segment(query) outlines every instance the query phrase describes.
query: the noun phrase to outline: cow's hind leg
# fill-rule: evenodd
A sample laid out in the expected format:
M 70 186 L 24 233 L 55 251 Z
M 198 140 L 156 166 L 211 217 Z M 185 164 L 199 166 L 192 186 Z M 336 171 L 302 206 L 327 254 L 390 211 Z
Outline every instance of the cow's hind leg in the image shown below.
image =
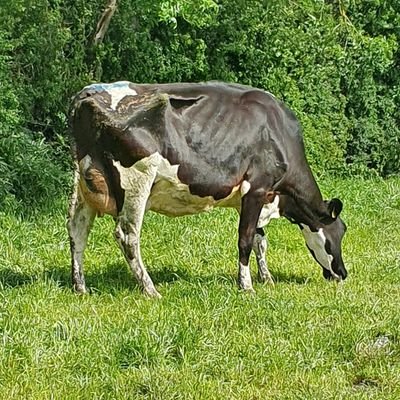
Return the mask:
M 269 283 L 274 284 L 273 278 L 268 269 L 266 257 L 266 253 L 268 245 L 267 239 L 264 232 L 263 228 L 257 228 L 256 231 L 253 242 L 253 250 L 255 254 L 257 262 L 258 268 L 258 278 L 260 282 L 265 282 Z
M 239 251 L 239 267 L 238 282 L 239 288 L 250 292 L 254 291 L 253 289 L 250 269 L 249 260 L 252 248 L 258 220 L 263 204 L 261 200 L 257 197 L 253 197 L 249 193 L 242 198 L 242 203 L 240 215 L 239 230 L 239 239 L 238 243 Z
M 89 233 L 91 229 L 95 215 L 95 210 L 89 206 L 79 194 L 78 184 L 76 184 L 75 189 L 70 202 L 68 222 L 68 229 L 70 242 L 71 256 L 71 263 L 72 283 L 74 290 L 80 293 L 86 293 L 86 288 L 83 270 L 83 259 Z
M 133 273 L 144 293 L 151 297 L 161 297 L 161 296 L 156 289 L 146 269 L 142 260 L 140 250 L 140 227 L 141 223 L 138 218 L 134 223 L 131 219 L 127 219 L 119 216 L 115 233 L 116 239 Z M 132 217 L 140 218 L 137 213 L 133 213 Z
M 157 291 L 145 267 L 141 257 L 140 246 L 140 237 L 141 229 L 147 202 L 153 182 L 155 178 L 158 166 L 157 157 L 153 157 L 139 165 L 128 169 L 121 166 L 116 165 L 120 173 L 122 186 L 125 191 L 124 204 L 122 209 L 117 218 L 117 223 L 115 235 L 121 249 L 134 275 L 145 294 L 151 297 L 161 297 Z

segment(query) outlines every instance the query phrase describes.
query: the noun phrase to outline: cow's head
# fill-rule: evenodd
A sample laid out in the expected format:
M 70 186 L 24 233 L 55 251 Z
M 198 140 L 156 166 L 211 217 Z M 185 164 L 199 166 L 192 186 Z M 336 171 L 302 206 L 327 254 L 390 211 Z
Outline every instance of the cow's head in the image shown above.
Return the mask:
M 346 230 L 346 226 L 339 216 L 343 206 L 341 201 L 337 199 L 333 199 L 324 203 L 326 207 L 326 211 L 322 217 L 314 226 L 310 226 L 303 224 L 299 224 L 306 242 L 308 248 L 315 259 L 323 267 L 323 276 L 327 279 L 341 280 L 346 278 L 347 274 L 342 257 L 341 248 L 342 239 Z

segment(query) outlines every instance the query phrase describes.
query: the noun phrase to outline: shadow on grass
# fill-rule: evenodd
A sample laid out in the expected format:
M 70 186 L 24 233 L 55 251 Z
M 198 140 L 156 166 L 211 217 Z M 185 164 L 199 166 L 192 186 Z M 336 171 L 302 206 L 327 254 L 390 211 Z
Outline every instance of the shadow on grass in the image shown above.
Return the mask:
M 9 268 L 0 270 L 0 283 L 3 288 L 16 288 L 35 283 L 41 281 L 50 281 L 56 283 L 62 287 L 66 287 L 70 286 L 70 278 L 69 269 L 59 269 L 47 270 L 37 274 L 32 274 L 20 272 Z
M 123 263 L 109 264 L 104 271 L 85 274 L 86 283 L 92 292 L 113 293 L 126 289 L 130 290 L 138 290 L 139 286 L 128 266 Z M 175 266 L 164 266 L 161 268 L 152 268 L 150 265 L 147 269 L 154 284 L 157 286 L 165 284 L 172 284 L 175 282 L 182 281 L 192 283 L 206 283 L 220 281 L 231 281 L 233 286 L 235 283 L 233 276 L 226 274 L 199 275 L 193 271 L 181 270 L 177 270 Z
M 14 271 L 10 269 L 0 269 L 0 282 L 2 287 L 5 288 L 9 287 L 13 288 L 18 287 L 34 282 L 38 280 L 38 276 L 34 275 L 31 275 Z
M 309 276 L 300 276 L 292 273 L 288 273 L 283 271 L 274 271 L 272 274 L 276 283 L 295 283 L 300 285 L 305 284 L 310 280 Z
M 192 284 L 209 284 L 222 283 L 236 288 L 237 282 L 237 272 L 234 268 L 231 273 L 221 273 L 199 274 L 194 270 L 176 269 L 176 266 L 163 266 L 159 269 L 148 265 L 147 270 L 151 278 L 156 286 L 167 284 L 173 284 L 180 281 L 186 282 Z M 85 275 L 86 282 L 88 286 L 93 292 L 114 293 L 124 289 L 133 290 L 137 290 L 139 286 L 128 266 L 124 263 L 114 263 L 107 266 L 103 271 L 90 273 L 89 271 Z M 281 272 L 274 272 L 274 278 L 276 283 L 292 283 L 302 285 L 306 284 L 310 278 L 307 276 L 301 276 L 293 274 Z M 67 285 L 70 286 L 70 278 L 68 274 Z M 258 282 L 254 272 L 254 283 Z
M 124 262 L 108 264 L 105 269 L 101 271 L 85 271 L 85 278 L 87 286 L 90 292 L 113 293 L 126 289 L 131 290 L 138 290 L 138 285 L 132 273 L 129 268 Z M 232 273 L 215 273 L 206 275 L 197 273 L 194 271 L 179 269 L 177 271 L 176 266 L 164 266 L 161 268 L 153 268 L 149 266 L 148 271 L 155 285 L 172 284 L 177 281 L 184 281 L 190 283 L 202 283 L 206 284 L 219 282 L 223 282 L 229 285 L 236 286 L 236 270 L 232 270 Z M 8 268 L 0 270 L 0 283 L 3 288 L 15 288 L 41 281 L 49 281 L 54 283 L 59 287 L 72 289 L 70 270 L 69 265 L 62 268 L 54 268 L 50 270 L 46 270 L 38 274 L 32 274 L 19 272 Z M 292 274 L 279 271 L 274 271 L 273 275 L 276 283 L 293 283 L 301 285 L 305 284 L 309 281 L 309 277 Z M 254 283 L 258 282 L 254 275 Z

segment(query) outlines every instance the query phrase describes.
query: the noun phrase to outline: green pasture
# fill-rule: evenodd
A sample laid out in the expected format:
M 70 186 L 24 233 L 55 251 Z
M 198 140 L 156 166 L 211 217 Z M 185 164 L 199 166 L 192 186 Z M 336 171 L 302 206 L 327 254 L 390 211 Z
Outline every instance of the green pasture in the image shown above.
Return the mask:
M 92 293 L 82 296 L 73 294 L 70 283 L 68 238 L 65 226 L 67 199 L 57 200 L 44 211 L 30 210 L 22 214 L 0 209 L 0 399 L 330 399 L 400 399 L 400 178 L 384 180 L 351 179 L 321 182 L 324 195 L 341 197 L 345 205 L 342 216 L 348 226 L 343 250 L 349 278 L 339 285 L 324 280 L 320 269 L 306 249 L 299 229 L 285 220 L 273 221 L 268 228 L 270 269 L 276 281 L 275 287 L 255 283 L 256 295 L 239 292 L 236 286 L 237 214 L 230 210 L 218 210 L 197 216 L 173 219 L 150 213 L 146 216 L 142 239 L 142 254 L 152 278 L 163 297 L 159 300 L 145 298 L 140 292 L 113 238 L 113 222 L 111 218 L 96 219 L 86 254 L 86 282 Z M 253 276 L 256 277 L 255 262 L 252 258 Z

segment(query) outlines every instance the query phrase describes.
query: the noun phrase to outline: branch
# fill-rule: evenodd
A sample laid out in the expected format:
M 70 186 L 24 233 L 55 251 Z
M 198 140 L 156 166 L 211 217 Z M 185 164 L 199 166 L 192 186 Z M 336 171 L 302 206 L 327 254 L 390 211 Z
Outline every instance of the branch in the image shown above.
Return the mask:
M 96 31 L 95 36 L 94 34 L 93 46 L 97 46 L 98 45 L 102 42 L 107 31 L 111 20 L 116 10 L 117 4 L 117 0 L 110 0 L 97 24 Z

